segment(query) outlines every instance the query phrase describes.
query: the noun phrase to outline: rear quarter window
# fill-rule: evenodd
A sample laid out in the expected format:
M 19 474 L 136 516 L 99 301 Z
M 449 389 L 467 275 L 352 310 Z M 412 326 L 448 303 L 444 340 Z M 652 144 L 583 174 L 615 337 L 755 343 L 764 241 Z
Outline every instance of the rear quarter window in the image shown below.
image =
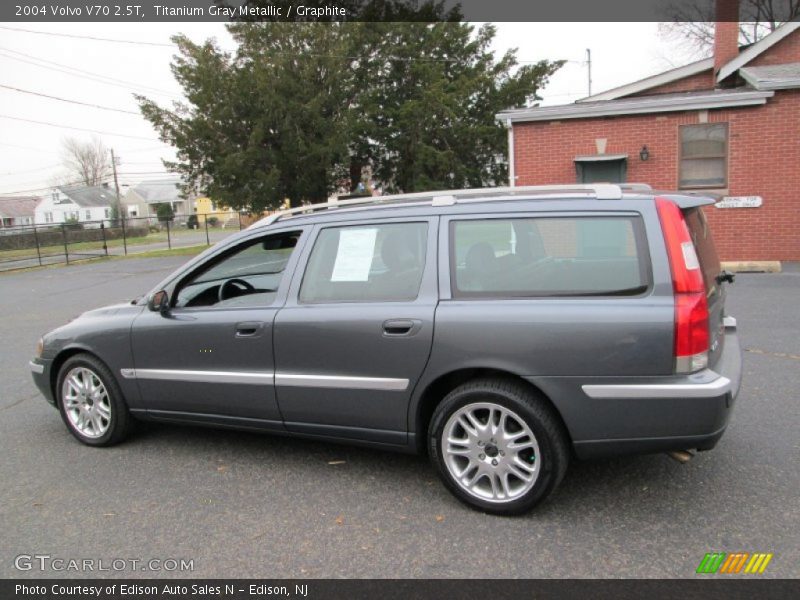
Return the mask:
M 710 295 L 716 288 L 716 278 L 721 271 L 721 265 L 704 212 L 700 207 L 684 210 L 684 217 L 691 237 L 693 241 L 704 280 L 706 290 Z
M 641 218 L 625 216 L 560 218 L 550 217 L 464 220 L 452 221 L 450 229 L 450 257 L 451 279 L 454 297 L 530 297 L 553 296 L 633 296 L 646 292 L 650 282 L 649 258 Z

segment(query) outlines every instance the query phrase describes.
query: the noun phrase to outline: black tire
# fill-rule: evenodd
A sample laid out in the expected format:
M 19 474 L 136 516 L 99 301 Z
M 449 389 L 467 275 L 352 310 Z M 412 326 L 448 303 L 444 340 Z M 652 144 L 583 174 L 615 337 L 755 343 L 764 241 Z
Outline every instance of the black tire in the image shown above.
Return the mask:
M 499 378 L 483 378 L 464 383 L 450 392 L 437 407 L 430 422 L 428 433 L 428 447 L 430 458 L 445 486 L 461 501 L 484 512 L 501 515 L 515 515 L 525 513 L 548 497 L 556 488 L 565 474 L 569 460 L 569 439 L 561 421 L 548 402 L 533 390 L 521 383 Z M 531 488 L 520 495 L 506 500 L 485 500 L 465 490 L 448 468 L 443 456 L 442 441 L 446 424 L 452 415 L 461 409 L 475 403 L 490 403 L 504 408 L 518 416 L 532 432 L 538 445 L 538 473 Z
M 133 421 L 118 384 L 108 367 L 92 355 L 81 353 L 73 356 L 66 360 L 59 370 L 56 388 L 56 394 L 60 414 L 67 428 L 74 437 L 84 444 L 91 446 L 108 446 L 116 444 L 126 438 L 132 427 Z M 81 431 L 67 414 L 64 397 L 64 383 L 69 373 L 77 368 L 88 369 L 102 384 L 106 391 L 110 415 L 108 419 L 104 419 L 104 423 L 107 427 L 101 435 L 94 436 Z

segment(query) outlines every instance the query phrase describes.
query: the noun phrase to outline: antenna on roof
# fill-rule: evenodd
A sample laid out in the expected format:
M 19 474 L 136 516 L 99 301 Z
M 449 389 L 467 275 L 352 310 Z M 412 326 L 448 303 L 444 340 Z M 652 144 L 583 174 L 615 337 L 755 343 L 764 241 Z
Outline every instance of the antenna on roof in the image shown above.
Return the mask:
M 588 96 L 592 96 L 592 78 L 591 69 L 592 65 L 591 54 L 591 49 L 586 48 L 587 61 L 586 59 L 588 74 Z

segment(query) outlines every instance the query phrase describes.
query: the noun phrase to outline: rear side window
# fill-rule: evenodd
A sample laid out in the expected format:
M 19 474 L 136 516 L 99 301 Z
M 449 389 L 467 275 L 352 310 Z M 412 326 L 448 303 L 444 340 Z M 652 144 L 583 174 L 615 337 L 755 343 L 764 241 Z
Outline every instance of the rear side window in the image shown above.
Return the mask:
M 716 277 L 721 273 L 721 266 L 706 218 L 702 209 L 698 207 L 689 209 L 684 211 L 684 217 L 691 237 L 693 241 L 702 272 L 707 292 L 711 293 L 716 287 Z
M 300 301 L 304 303 L 326 303 L 392 301 L 407 301 L 416 299 L 419 293 L 424 268 L 427 239 L 427 223 L 395 223 L 389 224 L 328 228 L 321 231 L 314 245 L 300 290 Z
M 454 297 L 511 297 L 637 295 L 646 291 L 649 285 L 649 260 L 640 217 L 612 217 L 540 218 L 494 219 L 455 221 L 451 223 L 451 279 Z

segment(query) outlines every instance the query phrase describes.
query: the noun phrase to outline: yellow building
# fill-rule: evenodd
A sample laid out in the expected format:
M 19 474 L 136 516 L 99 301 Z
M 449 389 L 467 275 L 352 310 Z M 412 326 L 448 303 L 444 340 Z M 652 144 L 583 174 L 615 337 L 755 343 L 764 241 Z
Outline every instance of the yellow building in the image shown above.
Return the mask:
M 194 203 L 194 211 L 197 216 L 199 225 L 204 225 L 207 218 L 209 219 L 209 227 L 214 223 L 211 219 L 216 219 L 215 226 L 227 227 L 234 223 L 238 226 L 238 214 L 235 210 L 220 205 L 216 203 L 208 197 L 198 197 Z

